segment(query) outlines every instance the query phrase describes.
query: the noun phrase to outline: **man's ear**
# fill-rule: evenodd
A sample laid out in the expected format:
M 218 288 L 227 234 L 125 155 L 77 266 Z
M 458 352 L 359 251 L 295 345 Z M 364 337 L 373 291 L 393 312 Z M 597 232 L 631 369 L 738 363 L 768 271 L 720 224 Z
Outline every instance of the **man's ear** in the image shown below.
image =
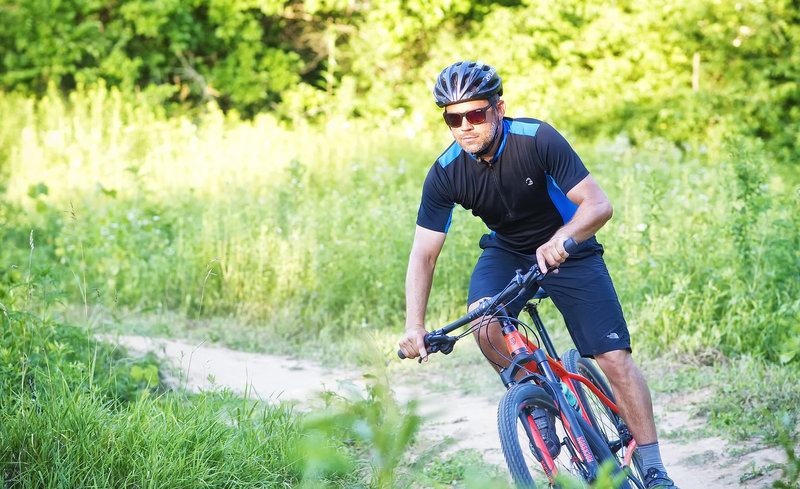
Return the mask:
M 495 105 L 499 118 L 503 118 L 505 113 L 505 103 L 503 99 L 497 101 Z

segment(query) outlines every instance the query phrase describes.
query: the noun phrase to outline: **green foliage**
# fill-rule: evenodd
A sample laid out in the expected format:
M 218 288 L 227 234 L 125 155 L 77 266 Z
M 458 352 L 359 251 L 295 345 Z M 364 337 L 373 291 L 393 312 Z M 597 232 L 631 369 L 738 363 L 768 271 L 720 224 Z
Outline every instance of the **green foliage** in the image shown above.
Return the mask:
M 766 148 L 787 158 L 798 153 L 800 18 L 793 0 L 728 2 L 632 0 L 612 5 L 598 0 L 569 0 L 555 5 L 509 0 L 487 3 L 464 0 L 355 2 L 304 0 L 286 2 L 242 0 L 126 0 L 110 4 L 91 0 L 0 2 L 0 89 L 43 95 L 52 83 L 64 91 L 100 81 L 128 92 L 140 88 L 176 102 L 204 108 L 210 100 L 250 117 L 269 109 L 294 120 L 310 116 L 381 116 L 403 113 L 435 114 L 430 109 L 432 79 L 443 67 L 461 58 L 480 58 L 497 66 L 504 77 L 511 113 L 528 112 L 586 136 L 615 136 L 623 132 L 637 144 L 654 134 L 679 144 L 700 144 L 708 136 L 736 129 L 766 141 Z M 496 50 L 499 45 L 516 47 L 510 50 Z
M 235 487 L 284 487 L 296 484 L 301 476 L 294 464 L 305 455 L 296 449 L 295 442 L 300 432 L 299 420 L 290 406 L 235 398 L 225 391 L 191 395 L 170 391 L 160 381 L 160 366 L 155 357 L 131 358 L 124 349 L 96 339 L 86 328 L 68 325 L 51 317 L 52 282 L 45 276 L 31 275 L 21 293 L 5 295 L 8 306 L 0 302 L 0 399 L 0 475 L 6 488 L 58 487 Z M 341 487 L 354 487 L 355 477 L 351 473 L 332 479 Z
M 282 26 L 282 2 L 200 1 L 184 2 L 172 0 L 149 1 L 131 0 L 111 4 L 89 0 L 72 0 L 63 2 L 33 1 L 0 6 L 3 12 L 0 39 L 1 53 L 0 86 L 43 95 L 51 82 L 63 90 L 72 90 L 77 86 L 102 80 L 130 91 L 137 86 L 163 85 L 174 87 L 175 101 L 191 100 L 198 105 L 216 97 L 225 107 L 234 105 L 240 110 L 251 114 L 277 100 L 279 94 L 292 88 L 299 82 L 303 64 L 298 54 L 288 46 Z
M 613 474 L 614 470 L 614 462 L 610 460 L 601 465 L 596 480 L 589 486 L 594 489 L 617 489 L 625 480 L 627 476 L 623 473 Z M 569 476 L 559 475 L 556 479 L 558 484 L 566 489 L 580 489 L 584 487 L 585 483 L 578 479 Z
M 748 352 L 786 363 L 794 358 L 787 346 L 797 334 L 798 303 L 795 297 L 798 285 L 794 271 L 798 265 L 797 218 L 789 209 L 797 197 L 791 183 L 774 177 L 767 182 L 765 175 L 775 175 L 778 168 L 751 139 L 732 141 L 717 150 L 684 152 L 664 142 L 653 142 L 642 148 L 630 148 L 626 142 L 583 155 L 615 205 L 615 219 L 600 232 L 600 240 L 607 243 L 607 259 L 629 319 L 635 343 L 673 352 L 719 350 L 726 355 Z
M 53 319 L 49 310 L 52 301 L 57 300 L 64 294 L 54 287 L 54 281 L 48 276 L 27 276 L 25 283 L 12 290 L 0 301 L 2 340 L 0 351 L 0 396 L 6 399 L 47 391 L 51 393 L 65 385 L 73 388 L 85 382 L 101 402 L 116 404 L 129 402 L 147 392 L 154 391 L 161 386 L 156 360 L 151 356 L 135 359 L 129 357 L 125 350 L 92 338 L 83 327 L 65 324 Z
M 470 450 L 460 450 L 440 460 L 433 459 L 428 461 L 429 462 L 417 476 L 421 481 L 422 486 L 434 489 L 451 487 L 469 489 L 511 489 L 512 485 L 507 475 L 503 475 L 501 468 L 486 463 L 480 453 Z M 444 483 L 436 483 L 440 480 Z
M 276 336 L 289 341 L 330 341 L 374 327 L 398 327 L 403 306 L 403 282 L 421 184 L 431 159 L 448 141 L 446 130 L 428 131 L 424 123 L 400 119 L 396 132 L 387 133 L 363 122 L 340 120 L 322 127 L 304 125 L 287 128 L 266 115 L 248 123 L 214 110 L 194 121 L 166 116 L 145 98 L 128 98 L 116 90 L 98 87 L 65 101 L 52 94 L 36 105 L 23 101 L 8 107 L 22 125 L 9 132 L 9 186 L 0 205 L 0 223 L 4 230 L 0 252 L 0 303 L 19 293 L 29 271 L 31 229 L 37 242 L 32 272 L 52 276 L 52 287 L 67 304 L 81 304 L 85 318 L 106 311 L 117 318 L 131 310 L 173 312 L 189 318 L 234 316 L 262 327 L 249 328 L 237 345 L 252 348 L 271 343 Z M 656 352 L 721 350 L 726 356 L 749 352 L 775 362 L 796 363 L 800 307 L 795 270 L 800 266 L 800 218 L 793 210 L 800 202 L 793 180 L 756 140 L 744 136 L 720 137 L 694 149 L 655 140 L 636 146 L 624 137 L 589 147 L 578 139 L 575 147 L 615 205 L 615 217 L 599 234 L 638 348 Z M 484 227 L 467 212 L 458 210 L 437 270 L 429 318 L 432 324 L 453 318 L 462 311 L 466 285 L 479 250 L 474 246 Z M 65 266 L 60 273 L 46 272 L 57 265 Z
M 787 457 L 786 463 L 781 467 L 782 473 L 781 479 L 774 482 L 773 487 L 779 489 L 792 489 L 797 487 L 800 482 L 800 458 L 797 453 L 797 447 L 800 447 L 800 433 L 797 429 L 797 420 L 785 412 L 784 415 L 775 417 L 778 435 L 778 442 L 785 450 Z
M 337 454 L 325 440 L 333 440 L 344 446 L 354 444 L 358 456 L 369 470 L 375 487 L 380 488 L 398 487 L 398 470 L 422 420 L 414 413 L 413 405 L 403 408 L 395 401 L 385 381 L 368 384 L 366 397 L 362 397 L 356 390 L 351 390 L 351 400 L 329 392 L 326 400 L 327 408 L 312 415 L 305 420 L 305 430 L 307 434 L 302 445 L 309 456 L 305 461 L 305 479 L 318 479 L 330 473 L 348 473 L 357 468 L 356 463 Z
M 64 384 L 54 385 L 53 390 L 37 389 L 6 400 L 0 408 L 0 458 L 3 462 L 3 478 L 8 487 L 65 487 L 69 486 L 120 487 L 136 486 L 167 487 L 230 486 L 235 483 L 255 487 L 283 487 L 296 481 L 297 475 L 288 463 L 292 458 L 289 447 L 299 428 L 287 408 L 282 406 L 253 408 L 233 419 L 228 411 L 219 407 L 224 394 L 205 394 L 189 400 L 169 395 L 161 398 L 142 397 L 120 409 L 113 409 L 96 391 Z
M 709 378 L 713 377 L 715 381 L 711 387 L 713 394 L 701 404 L 699 413 L 707 417 L 710 426 L 723 432 L 730 438 L 744 440 L 756 437 L 774 441 L 781 437 L 781 427 L 779 423 L 773 424 L 764 421 L 771 419 L 778 413 L 783 412 L 783 421 L 795 427 L 800 423 L 800 414 L 794 408 L 800 401 L 800 388 L 796 381 L 798 373 L 796 367 L 780 369 L 761 360 L 750 357 L 742 357 L 733 362 L 705 369 L 703 378 L 708 382 Z

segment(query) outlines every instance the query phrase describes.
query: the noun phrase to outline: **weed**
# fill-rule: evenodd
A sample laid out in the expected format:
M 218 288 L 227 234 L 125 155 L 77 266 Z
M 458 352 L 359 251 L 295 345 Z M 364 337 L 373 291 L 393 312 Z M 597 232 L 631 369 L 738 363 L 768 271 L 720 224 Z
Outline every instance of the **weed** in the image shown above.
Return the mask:
M 783 448 L 787 456 L 787 461 L 780 467 L 782 474 L 781 479 L 773 483 L 773 487 L 779 489 L 796 489 L 800 488 L 800 457 L 797 452 L 800 442 L 800 432 L 797 428 L 796 418 L 787 413 L 775 417 L 776 430 L 778 434 L 778 442 Z

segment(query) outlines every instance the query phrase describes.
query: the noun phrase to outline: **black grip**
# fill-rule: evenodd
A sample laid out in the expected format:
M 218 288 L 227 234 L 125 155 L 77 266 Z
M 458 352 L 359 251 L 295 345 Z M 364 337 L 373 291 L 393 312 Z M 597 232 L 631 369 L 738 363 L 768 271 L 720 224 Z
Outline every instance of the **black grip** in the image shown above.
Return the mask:
M 577 248 L 578 244 L 572 237 L 569 237 L 564 243 L 564 248 L 567 253 L 571 253 Z
M 430 353 L 429 348 L 430 344 L 429 342 L 429 338 L 431 335 L 431 333 L 427 333 L 424 338 L 425 347 L 427 352 Z M 407 357 L 403 354 L 402 350 L 398 349 L 397 354 L 400 359 L 406 359 Z

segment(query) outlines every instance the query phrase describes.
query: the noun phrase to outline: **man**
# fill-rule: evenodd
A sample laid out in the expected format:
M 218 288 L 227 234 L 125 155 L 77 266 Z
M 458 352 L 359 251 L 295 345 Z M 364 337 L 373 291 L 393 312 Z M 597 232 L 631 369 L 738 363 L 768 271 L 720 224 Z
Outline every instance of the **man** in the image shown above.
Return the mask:
M 536 119 L 506 119 L 501 78 L 493 67 L 479 62 L 462 61 L 445 68 L 437 79 L 433 93 L 455 140 L 433 165 L 425 180 L 406 280 L 407 319 L 406 332 L 398 345 L 406 357 L 427 359 L 423 338 L 427 332 L 424 321 L 436 262 L 445 240 L 455 203 L 461 205 L 483 220 L 491 232 L 480 239 L 482 251 L 470 281 L 468 303 L 470 311 L 484 299 L 494 296 L 508 283 L 517 269 L 528 269 L 535 262 L 543 270 L 558 264 L 561 273 L 549 273 L 541 284 L 563 315 L 572 339 L 582 356 L 593 356 L 609 380 L 621 413 L 639 446 L 645 472 L 646 488 L 678 489 L 667 475 L 661 459 L 649 390 L 641 373 L 632 360 L 628 330 L 616 293 L 602 258 L 603 249 L 593 236 L 612 216 L 612 207 L 607 197 L 564 138 L 549 125 Z M 497 321 L 476 337 L 488 359 L 496 369 L 508 365 L 508 354 Z M 508 305 L 509 313 L 516 317 L 529 297 L 522 297 Z M 581 244 L 570 255 L 563 245 L 570 236 Z M 501 355 L 488 346 L 489 342 L 502 351 Z

